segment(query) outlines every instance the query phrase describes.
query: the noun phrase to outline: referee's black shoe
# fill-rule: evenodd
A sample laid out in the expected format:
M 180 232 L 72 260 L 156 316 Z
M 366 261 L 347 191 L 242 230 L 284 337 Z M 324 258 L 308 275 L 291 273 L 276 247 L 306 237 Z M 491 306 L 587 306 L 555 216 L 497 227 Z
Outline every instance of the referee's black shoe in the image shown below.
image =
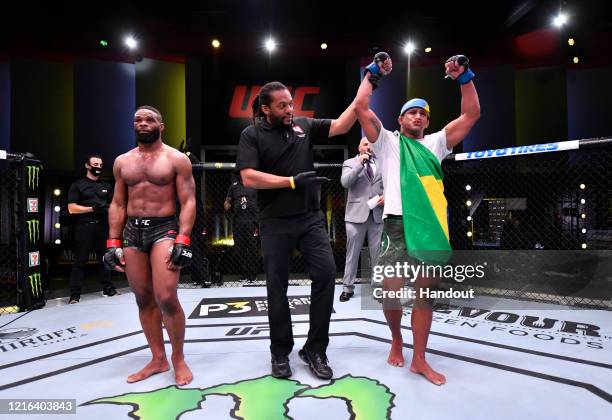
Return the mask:
M 350 298 L 354 296 L 354 292 L 347 292 L 343 291 L 340 296 L 339 299 L 341 302 L 345 302 L 349 300 L 350 300 Z
M 322 379 L 331 379 L 333 376 L 333 372 L 331 368 L 328 364 L 328 360 L 325 353 L 315 353 L 303 348 L 298 353 L 301 359 L 307 364 L 308 364 L 313 374 Z
M 271 373 L 273 377 L 278 378 L 288 378 L 293 374 L 290 367 L 289 360 L 287 356 L 278 356 L 272 355 L 271 364 Z

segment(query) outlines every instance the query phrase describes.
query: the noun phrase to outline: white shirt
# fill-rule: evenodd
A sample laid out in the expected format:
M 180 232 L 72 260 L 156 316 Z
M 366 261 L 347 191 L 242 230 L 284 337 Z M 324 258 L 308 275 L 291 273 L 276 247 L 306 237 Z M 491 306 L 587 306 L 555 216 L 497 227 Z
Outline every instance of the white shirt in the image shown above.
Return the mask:
M 385 200 L 383 214 L 383 219 L 388 215 L 402 215 L 402 209 L 400 181 L 400 155 L 399 140 L 400 134 L 398 131 L 392 132 L 383 127 L 376 142 L 372 143 L 372 147 L 376 155 L 382 162 L 382 172 Z M 422 139 L 417 140 L 434 154 L 440 162 L 453 151 L 447 149 L 445 129 L 443 129 L 435 133 L 427 135 Z

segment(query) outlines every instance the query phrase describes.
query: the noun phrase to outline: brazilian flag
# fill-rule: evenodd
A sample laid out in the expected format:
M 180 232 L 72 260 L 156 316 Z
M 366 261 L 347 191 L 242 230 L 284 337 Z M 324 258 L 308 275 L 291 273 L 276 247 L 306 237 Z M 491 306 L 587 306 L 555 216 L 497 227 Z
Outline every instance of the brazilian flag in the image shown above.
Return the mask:
M 406 248 L 409 256 L 429 264 L 438 264 L 445 263 L 450 257 L 451 251 L 447 220 L 447 202 L 444 195 L 443 172 L 437 157 L 428 149 L 416 140 L 407 137 L 400 134 L 400 179 L 404 229 Z

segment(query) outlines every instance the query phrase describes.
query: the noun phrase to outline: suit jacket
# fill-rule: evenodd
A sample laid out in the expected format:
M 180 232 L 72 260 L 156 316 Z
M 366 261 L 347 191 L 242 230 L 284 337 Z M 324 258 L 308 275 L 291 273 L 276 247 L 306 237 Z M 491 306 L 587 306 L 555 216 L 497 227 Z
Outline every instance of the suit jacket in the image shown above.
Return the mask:
M 343 162 L 341 181 L 342 186 L 348 190 L 347 200 L 345 214 L 345 221 L 355 223 L 363 223 L 367 221 L 370 210 L 367 205 L 367 201 L 376 195 L 383 195 L 383 188 L 381 159 L 376 159 L 376 171 L 374 175 L 374 179 L 370 181 L 367 175 L 365 168 L 359 161 L 359 154 L 355 157 L 347 160 Z M 383 206 L 377 206 L 372 210 L 375 223 L 382 223 Z

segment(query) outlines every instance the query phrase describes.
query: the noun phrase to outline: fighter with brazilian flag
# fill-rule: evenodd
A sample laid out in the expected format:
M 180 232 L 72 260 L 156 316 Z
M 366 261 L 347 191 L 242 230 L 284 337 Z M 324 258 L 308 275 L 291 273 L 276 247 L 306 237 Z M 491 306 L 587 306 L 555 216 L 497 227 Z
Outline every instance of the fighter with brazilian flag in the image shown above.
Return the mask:
M 470 69 L 467 57 L 458 55 L 449 58 L 445 63 L 445 76 L 459 82 L 461 93 L 461 115 L 439 131 L 428 135 L 423 135 L 430 122 L 430 108 L 425 100 L 418 98 L 408 100 L 402 107 L 398 117 L 399 131 L 392 132 L 384 128 L 376 115 L 370 108 L 370 97 L 384 76 L 392 71 L 391 57 L 386 53 L 379 52 L 367 67 L 355 100 L 355 107 L 358 119 L 382 166 L 383 185 L 385 190 L 383 247 L 378 265 L 395 267 L 397 263 L 426 264 L 444 263 L 451 252 L 449 239 L 441 162 L 468 133 L 480 116 L 480 107 L 477 93 L 473 82 L 474 72 Z M 433 370 L 425 360 L 425 351 L 432 321 L 433 300 L 420 296 L 420 291 L 436 285 L 439 279 L 419 277 L 412 283 L 416 292 L 411 318 L 414 348 L 410 371 L 420 374 L 436 385 L 443 385 L 446 381 L 445 376 Z M 383 309 L 392 334 L 392 346 L 388 358 L 388 364 L 400 367 L 404 366 L 401 326 L 402 310 L 398 300 L 384 300 Z M 383 290 L 398 290 L 404 286 L 406 279 L 402 277 L 384 277 Z

